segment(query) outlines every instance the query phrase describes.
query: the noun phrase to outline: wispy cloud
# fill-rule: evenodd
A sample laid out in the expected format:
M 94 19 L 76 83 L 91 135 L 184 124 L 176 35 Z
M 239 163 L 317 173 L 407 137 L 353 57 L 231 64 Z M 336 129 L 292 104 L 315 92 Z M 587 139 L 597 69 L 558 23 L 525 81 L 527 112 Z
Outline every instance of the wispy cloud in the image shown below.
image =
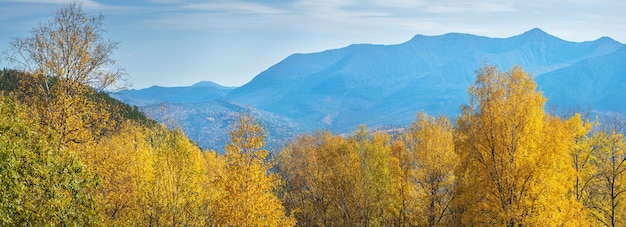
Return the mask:
M 398 8 L 403 9 L 420 7 L 429 4 L 425 1 L 421 0 L 373 0 L 373 5 L 381 7 L 390 8 Z
M 143 5 L 132 11 L 136 14 L 142 15 L 138 20 L 134 22 L 136 26 L 161 30 L 167 29 L 180 30 L 198 30 L 205 31 L 214 29 L 219 30 L 249 29 L 257 26 L 272 27 L 274 22 L 278 24 L 279 20 L 274 20 L 275 15 L 285 14 L 289 12 L 269 4 L 254 3 L 242 1 L 208 1 L 200 2 L 196 1 L 174 0 L 149 0 L 149 3 Z
M 457 2 L 447 2 L 430 4 L 424 7 L 424 12 L 431 13 L 445 14 L 466 13 L 482 14 L 491 13 L 497 13 L 515 11 L 515 8 L 512 4 L 503 2 L 474 2 L 461 1 Z
M 195 10 L 214 12 L 227 12 L 237 14 L 255 14 L 259 15 L 276 14 L 283 13 L 283 11 L 277 8 L 266 5 L 244 2 L 231 1 L 227 2 L 216 2 L 200 3 L 186 4 L 181 6 L 181 8 Z
M 325 24 L 329 27 L 338 26 L 352 26 L 366 24 L 373 25 L 368 23 L 366 21 L 381 21 L 387 18 L 393 17 L 393 13 L 380 7 L 372 7 L 372 5 L 367 4 L 363 4 L 357 1 L 351 1 L 347 0 L 341 1 L 320 1 L 302 0 L 292 4 L 292 9 L 297 12 L 299 12 L 296 16 L 305 21 L 312 23 Z
M 409 33 L 434 33 L 440 31 L 474 31 L 489 30 L 504 23 L 521 25 L 525 27 L 537 27 L 557 21 L 570 21 L 574 19 L 600 21 L 604 20 L 612 24 L 625 22 L 620 13 L 613 13 L 625 8 L 624 1 L 598 0 L 606 4 L 599 4 L 594 0 L 556 0 L 540 1 L 486 0 L 478 1 L 452 0 L 271 0 L 150 0 L 128 1 L 124 2 L 97 0 L 83 1 L 84 7 L 91 11 L 98 11 L 108 15 L 130 16 L 136 18 L 123 26 L 130 27 L 135 26 L 139 29 L 148 29 L 199 30 L 204 32 L 245 30 L 264 31 L 280 30 L 307 33 L 346 33 L 354 31 L 390 30 L 403 31 Z M 48 4 L 66 4 L 71 0 L 5 0 L 5 2 Z M 523 20 L 501 18 L 504 12 L 512 18 L 527 15 L 536 15 Z M 0 9 L 8 12 L 0 17 L 7 19 L 10 9 Z M 596 13 L 600 11 L 610 12 L 606 15 Z
M 42 4 L 47 4 L 62 5 L 66 5 L 71 3 L 75 1 L 65 0 L 6 0 L 3 2 L 14 3 L 21 3 Z M 92 0 L 83 0 L 79 2 L 85 7 L 92 8 L 99 8 L 104 6 L 104 5 L 96 1 Z

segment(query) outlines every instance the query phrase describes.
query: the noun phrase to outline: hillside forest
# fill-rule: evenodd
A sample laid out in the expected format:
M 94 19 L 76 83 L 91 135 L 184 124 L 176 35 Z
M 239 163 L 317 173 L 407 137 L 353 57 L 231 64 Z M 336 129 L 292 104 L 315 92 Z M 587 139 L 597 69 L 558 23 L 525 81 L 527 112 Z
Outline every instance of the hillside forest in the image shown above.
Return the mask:
M 595 115 L 573 111 L 557 115 L 546 111 L 545 98 L 530 74 L 520 67 L 502 70 L 488 64 L 477 70 L 474 84 L 468 88 L 469 103 L 460 107 L 462 112 L 455 119 L 418 112 L 412 125 L 403 130 L 369 132 L 365 126 L 346 134 L 335 134 L 325 131 L 301 135 L 274 152 L 266 149 L 266 130 L 251 111 L 242 112 L 229 133 L 230 139 L 223 151 L 202 150 L 180 130 L 172 129 L 147 118 L 136 109 L 109 97 L 106 91 L 120 82 L 125 74 L 122 70 L 111 70 L 115 62 L 109 58 L 116 45 L 103 39 L 102 16 L 91 17 L 83 12 L 79 3 L 56 10 L 55 19 L 32 29 L 32 37 L 15 39 L 4 59 L 16 64 L 16 69 L 1 70 L 0 86 L 0 226 L 360 226 L 626 226 L 626 121 L 617 114 Z

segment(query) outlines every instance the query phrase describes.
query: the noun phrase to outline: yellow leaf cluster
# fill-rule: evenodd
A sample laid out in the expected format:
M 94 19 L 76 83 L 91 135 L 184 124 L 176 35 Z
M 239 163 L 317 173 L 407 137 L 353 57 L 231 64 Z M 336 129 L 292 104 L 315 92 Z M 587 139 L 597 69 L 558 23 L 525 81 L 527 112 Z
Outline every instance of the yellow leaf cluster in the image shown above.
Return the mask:
M 284 208 L 281 202 L 274 192 L 279 179 L 269 171 L 273 167 L 266 159 L 268 151 L 264 149 L 265 143 L 265 133 L 259 122 L 249 114 L 243 114 L 234 127 L 230 137 L 231 141 L 226 147 L 226 152 L 224 156 L 223 172 L 216 173 L 213 183 L 216 189 L 220 192 L 215 198 L 211 216 L 214 225 L 223 226 L 290 226 L 295 224 L 295 220 L 285 216 Z

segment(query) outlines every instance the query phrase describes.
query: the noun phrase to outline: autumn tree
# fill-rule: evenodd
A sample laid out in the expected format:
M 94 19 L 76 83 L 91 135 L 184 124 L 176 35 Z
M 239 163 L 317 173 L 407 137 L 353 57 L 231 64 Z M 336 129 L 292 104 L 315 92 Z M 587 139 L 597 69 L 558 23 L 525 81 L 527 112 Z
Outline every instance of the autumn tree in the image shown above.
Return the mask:
M 571 159 L 573 167 L 576 172 L 576 177 L 573 192 L 575 198 L 581 202 L 584 202 L 585 198 L 585 192 L 589 183 L 593 170 L 592 171 L 593 149 L 590 142 L 589 134 L 591 133 L 592 125 L 588 120 L 582 119 L 580 114 L 577 113 L 566 121 L 566 125 L 571 132 L 574 139 L 574 145 L 570 152 Z
M 109 120 L 109 114 L 105 111 L 99 111 L 108 107 L 94 100 L 95 92 L 114 86 L 124 75 L 123 70 L 113 70 L 115 61 L 110 57 L 118 44 L 104 39 L 103 35 L 105 31 L 103 21 L 103 16 L 91 17 L 84 12 L 80 4 L 73 3 L 56 11 L 54 18 L 46 23 L 40 24 L 32 29 L 30 37 L 14 39 L 11 43 L 6 59 L 20 70 L 24 71 L 29 78 L 23 81 L 22 86 L 18 91 L 23 93 L 29 100 L 28 104 L 39 107 L 33 110 L 33 114 L 42 119 L 43 126 L 50 127 L 59 133 L 62 146 L 82 143 L 99 137 L 108 130 Z
M 269 151 L 265 149 L 266 134 L 259 121 L 249 113 L 244 113 L 239 119 L 230 134 L 230 140 L 225 149 L 225 168 L 222 174 L 216 180 L 215 185 L 222 193 L 218 196 L 211 214 L 211 218 L 216 225 L 221 226 L 287 226 L 295 224 L 295 220 L 286 216 L 282 203 L 274 193 L 279 182 L 278 176 L 270 172 L 272 165 L 267 159 Z
M 393 170 L 394 170 L 398 163 L 393 159 L 391 147 L 391 138 L 387 133 L 381 132 L 377 132 L 370 134 L 364 126 L 359 130 L 357 130 L 353 136 L 348 139 L 355 145 L 358 159 L 357 169 L 350 171 L 357 174 L 355 177 L 356 183 L 355 188 L 351 189 L 357 196 L 357 202 L 354 208 L 355 213 L 359 215 L 355 217 L 355 224 L 361 226 L 381 226 L 395 224 L 396 199 L 394 195 L 397 193 L 397 180 Z
M 623 226 L 626 222 L 626 181 L 626 138 L 623 133 L 626 128 L 626 122 L 623 117 L 617 114 L 612 114 L 603 118 L 599 127 L 592 137 L 592 145 L 594 152 L 594 156 L 591 161 L 594 168 L 595 168 L 594 177 L 587 189 L 590 198 L 584 203 L 590 210 L 591 215 L 596 224 L 603 226 Z
M 416 167 L 415 160 L 416 156 L 412 149 L 409 149 L 413 146 L 410 141 L 415 141 L 409 133 L 406 132 L 401 134 L 400 138 L 393 141 L 391 148 L 391 160 L 396 163 L 392 167 L 392 173 L 395 179 L 395 193 L 391 195 L 396 201 L 394 214 L 397 225 L 402 226 L 408 226 L 417 225 L 419 218 L 424 217 L 419 214 L 420 206 L 417 198 L 418 196 L 418 191 L 415 176 Z
M 570 164 L 569 152 L 572 142 L 566 126 L 560 119 L 544 113 L 545 99 L 537 89 L 532 77 L 517 66 L 506 72 L 501 72 L 492 66 L 486 66 L 477 72 L 476 84 L 469 88 L 470 104 L 462 108 L 462 113 L 457 120 L 458 128 L 455 145 L 462 162 L 457 172 L 457 201 L 458 217 L 457 221 L 465 225 L 497 225 L 508 226 L 531 225 L 559 225 L 574 221 L 579 204 L 568 195 L 568 186 L 572 183 L 574 172 Z
M 284 182 L 281 198 L 284 203 L 288 213 L 296 218 L 299 225 L 308 226 L 326 226 L 339 223 L 342 219 L 343 215 L 340 214 L 336 200 L 338 192 L 342 190 L 341 185 L 338 181 L 339 174 L 333 174 L 338 168 L 332 163 L 337 162 L 349 163 L 348 161 L 331 153 L 335 147 L 343 147 L 346 141 L 342 138 L 333 135 L 327 132 L 318 132 L 313 135 L 303 135 L 287 145 L 280 153 L 277 170 Z M 338 173 L 348 174 L 348 172 L 338 170 Z
M 216 195 L 213 187 L 206 188 L 208 169 L 222 168 L 213 162 L 209 164 L 205 161 L 205 154 L 180 131 L 176 130 L 170 130 L 161 125 L 146 127 L 131 121 L 126 121 L 119 132 L 98 141 L 92 146 L 99 148 L 80 150 L 79 155 L 86 164 L 88 169 L 99 181 L 99 186 L 91 191 L 94 196 L 98 209 L 105 219 L 103 224 L 116 226 L 157 225 L 165 225 L 169 226 L 180 225 L 202 226 L 207 224 L 207 215 L 210 197 Z
M 99 90 L 108 88 L 114 85 L 124 74 L 123 69 L 112 70 L 116 63 L 111 57 L 114 50 L 118 48 L 118 43 L 108 41 L 102 36 L 106 31 L 102 15 L 91 17 L 84 12 L 80 4 L 74 3 L 57 10 L 53 19 L 46 23 L 40 24 L 31 30 L 31 37 L 14 39 L 10 44 L 11 48 L 7 57 L 8 61 L 17 65 L 21 69 L 34 75 L 40 74 L 51 77 L 57 80 L 68 80 L 68 87 L 76 83 L 90 86 Z M 46 81 L 42 81 L 45 87 Z
M 597 152 L 593 145 L 593 140 L 591 136 L 593 125 L 588 119 L 583 119 L 579 113 L 576 113 L 565 122 L 573 140 L 572 146 L 569 153 L 570 157 L 570 162 L 575 172 L 574 181 L 569 193 L 571 194 L 579 204 L 585 205 L 590 203 L 590 201 L 598 191 L 593 190 L 593 186 L 596 180 L 596 175 L 597 169 L 594 164 Z M 589 213 L 584 205 L 581 211 L 581 215 Z
M 441 226 L 451 224 L 452 208 L 452 202 L 454 198 L 454 183 L 455 179 L 454 172 L 460 160 L 454 150 L 454 143 L 453 136 L 454 128 L 447 118 L 443 117 L 436 118 L 429 116 L 424 113 L 418 113 L 415 121 L 409 130 L 403 135 L 402 139 L 409 152 L 404 159 L 408 159 L 409 165 L 403 165 L 411 172 L 407 182 L 414 185 L 410 188 L 415 191 L 413 206 L 404 213 L 412 213 L 417 219 L 409 224 L 423 226 Z
M 170 130 L 162 126 L 150 129 L 146 139 L 150 149 L 150 158 L 143 168 L 147 168 L 149 175 L 143 176 L 145 185 L 142 201 L 146 210 L 142 211 L 144 218 L 144 224 L 155 226 L 165 225 L 170 226 L 182 225 L 187 226 L 195 226 L 204 225 L 206 214 L 204 196 L 205 186 L 206 165 L 200 149 L 189 140 L 181 130 Z
M 333 136 L 330 132 L 326 131 L 310 135 L 305 135 L 288 144 L 285 149 L 281 151 L 277 170 L 285 184 L 282 199 L 285 204 L 287 211 L 297 219 L 299 225 L 312 226 L 347 225 L 345 219 L 350 216 L 347 212 L 350 205 L 347 198 L 341 199 L 345 194 L 354 192 L 348 186 L 351 182 L 347 175 L 355 172 L 356 168 L 348 166 L 356 164 L 355 152 L 349 152 L 350 148 L 345 139 L 338 136 Z M 344 152 L 336 152 L 340 150 Z
M 395 173 L 399 172 L 397 159 L 392 154 L 391 138 L 388 134 L 381 132 L 371 134 L 363 127 L 347 138 L 337 135 L 333 135 L 327 131 L 301 137 L 290 143 L 279 154 L 279 164 L 277 170 L 284 182 L 282 197 L 288 212 L 298 219 L 298 225 L 311 226 L 374 226 L 397 225 L 400 221 L 398 217 L 399 209 L 397 199 L 399 179 Z
M 223 155 L 218 153 L 217 151 L 209 150 L 205 150 L 202 154 L 204 159 L 205 173 L 202 192 L 203 206 L 201 210 L 203 212 L 204 222 L 204 226 L 213 226 L 217 225 L 216 221 L 214 218 L 217 211 L 222 208 L 216 206 L 218 200 L 223 196 L 223 192 L 219 186 L 220 182 L 220 177 L 226 174 L 226 160 Z

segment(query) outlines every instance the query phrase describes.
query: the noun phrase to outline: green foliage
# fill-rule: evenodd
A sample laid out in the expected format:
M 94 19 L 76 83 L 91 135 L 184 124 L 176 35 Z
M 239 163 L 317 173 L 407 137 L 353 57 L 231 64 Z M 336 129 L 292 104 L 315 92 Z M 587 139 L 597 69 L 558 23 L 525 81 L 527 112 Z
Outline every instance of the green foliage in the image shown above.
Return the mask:
M 93 199 L 87 192 L 96 186 L 95 181 L 88 177 L 84 167 L 72 153 L 65 153 L 56 149 L 57 135 L 53 132 L 39 132 L 31 130 L 36 127 L 36 122 L 25 114 L 26 108 L 5 97 L 0 97 L 0 173 L 0 184 L 2 188 L 0 192 L 0 225 L 94 225 L 100 221 Z
M 87 86 L 80 88 L 89 91 L 84 94 L 90 102 L 100 103 L 102 107 L 102 111 L 106 111 L 110 116 L 113 122 L 116 122 L 116 128 L 120 127 L 120 122 L 124 122 L 126 119 L 134 121 L 142 125 L 150 127 L 158 123 L 154 120 L 150 119 L 141 112 L 140 112 L 136 106 L 131 106 L 109 96 L 107 92 L 103 91 L 98 91 Z M 9 69 L 0 70 L 0 90 L 3 94 L 12 96 L 22 101 L 23 102 L 31 98 L 30 96 L 35 95 L 36 86 L 40 83 L 32 80 L 36 78 L 34 75 L 16 70 Z M 50 77 L 42 78 L 48 86 L 54 86 L 58 82 Z
M 4 95 L 7 95 L 12 91 L 16 90 L 19 86 L 20 80 L 19 82 L 20 76 L 18 75 L 22 74 L 19 71 L 15 70 L 3 69 L 0 73 L 0 92 L 1 90 Z

